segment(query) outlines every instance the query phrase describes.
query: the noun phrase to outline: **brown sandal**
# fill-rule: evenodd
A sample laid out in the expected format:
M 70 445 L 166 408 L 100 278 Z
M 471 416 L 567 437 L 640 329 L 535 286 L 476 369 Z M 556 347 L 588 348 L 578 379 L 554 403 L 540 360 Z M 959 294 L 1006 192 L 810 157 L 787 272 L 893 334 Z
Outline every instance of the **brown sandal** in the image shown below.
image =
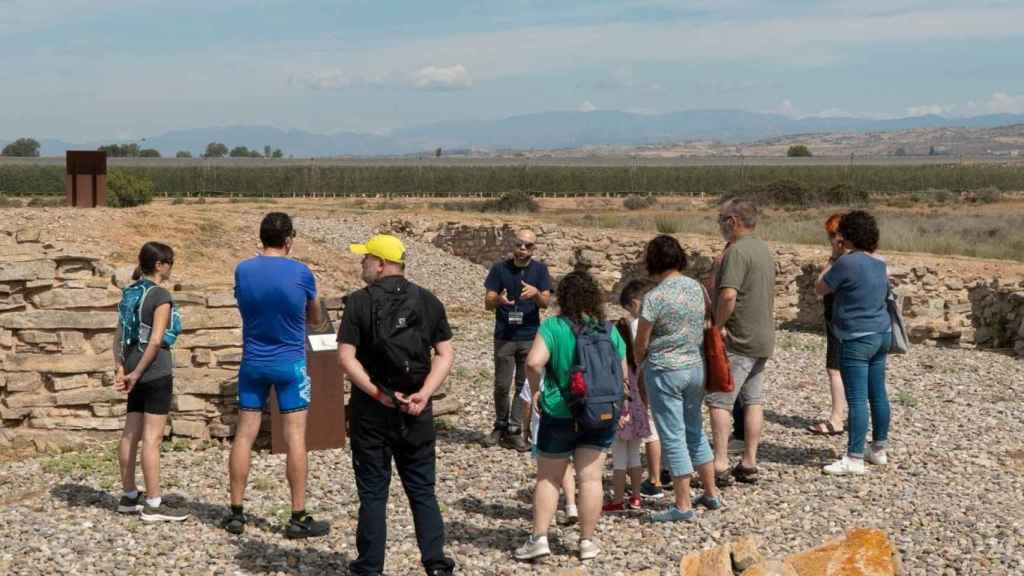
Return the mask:
M 835 436 L 844 434 L 846 430 L 837 430 L 829 419 L 825 419 L 812 426 L 807 427 L 807 431 L 815 435 Z
M 749 468 L 744 467 L 742 463 L 738 463 L 732 470 L 731 474 L 738 482 L 750 484 L 756 484 L 758 480 L 758 475 L 759 471 L 757 467 Z

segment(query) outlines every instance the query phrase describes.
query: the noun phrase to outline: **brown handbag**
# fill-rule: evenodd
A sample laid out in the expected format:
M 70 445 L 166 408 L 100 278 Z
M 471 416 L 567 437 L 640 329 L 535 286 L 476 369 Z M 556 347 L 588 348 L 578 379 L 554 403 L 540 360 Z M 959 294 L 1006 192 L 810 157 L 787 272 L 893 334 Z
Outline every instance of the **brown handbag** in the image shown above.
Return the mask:
M 707 392 L 733 392 L 735 385 L 720 328 L 714 325 L 711 299 L 705 287 L 704 292 L 706 307 L 706 318 L 703 341 L 705 369 L 705 387 Z

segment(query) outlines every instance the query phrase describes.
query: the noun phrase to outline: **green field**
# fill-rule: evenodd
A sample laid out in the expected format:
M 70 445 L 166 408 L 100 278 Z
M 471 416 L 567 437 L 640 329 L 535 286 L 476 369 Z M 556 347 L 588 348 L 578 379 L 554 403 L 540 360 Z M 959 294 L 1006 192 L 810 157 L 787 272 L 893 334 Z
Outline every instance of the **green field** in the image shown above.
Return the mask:
M 827 189 L 844 183 L 874 193 L 890 194 L 929 190 L 972 190 L 990 188 L 1006 191 L 1024 191 L 1024 167 L 1017 165 L 983 164 L 833 165 L 796 164 L 792 165 L 579 166 L 533 165 L 414 165 L 310 163 L 262 162 L 249 165 L 207 163 L 200 160 L 184 163 L 151 163 L 110 168 L 150 178 L 158 196 L 323 196 L 422 197 L 491 196 L 518 189 L 542 196 L 613 195 L 645 194 L 694 196 L 726 192 L 782 180 L 794 180 L 814 189 Z M 64 168 L 61 163 L 0 163 L 0 194 L 8 196 L 59 195 L 64 191 Z

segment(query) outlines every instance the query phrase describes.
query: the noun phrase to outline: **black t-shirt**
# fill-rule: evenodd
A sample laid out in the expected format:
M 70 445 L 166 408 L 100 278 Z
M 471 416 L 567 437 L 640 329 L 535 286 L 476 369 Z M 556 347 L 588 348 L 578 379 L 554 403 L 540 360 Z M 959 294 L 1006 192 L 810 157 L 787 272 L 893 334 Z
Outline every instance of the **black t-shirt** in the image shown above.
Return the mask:
M 338 344 L 348 344 L 356 347 L 356 357 L 367 371 L 373 381 L 380 379 L 370 345 L 373 337 L 373 329 L 371 316 L 372 306 L 371 296 L 368 288 L 363 288 L 349 295 L 347 299 L 338 334 Z M 438 298 L 429 291 L 418 286 L 423 309 L 425 334 L 430 346 L 452 339 L 452 332 L 447 320 L 445 308 Z M 389 292 L 395 292 L 397 288 L 407 289 L 405 285 L 412 284 L 402 276 L 390 276 L 380 280 L 375 284 Z M 427 356 L 431 357 L 431 351 L 427 350 Z M 360 389 L 353 387 L 354 391 Z
M 540 308 L 534 299 L 523 301 L 519 300 L 524 280 L 541 292 L 551 291 L 551 280 L 547 266 L 541 262 L 532 259 L 525 268 L 517 267 L 513 260 L 509 259 L 493 264 L 485 280 L 485 288 L 500 294 L 503 290 L 507 291 L 506 297 L 515 303 L 509 306 L 500 306 L 496 309 L 494 337 L 499 340 L 514 341 L 528 341 L 534 339 L 540 324 Z M 510 323 L 510 312 L 517 321 Z

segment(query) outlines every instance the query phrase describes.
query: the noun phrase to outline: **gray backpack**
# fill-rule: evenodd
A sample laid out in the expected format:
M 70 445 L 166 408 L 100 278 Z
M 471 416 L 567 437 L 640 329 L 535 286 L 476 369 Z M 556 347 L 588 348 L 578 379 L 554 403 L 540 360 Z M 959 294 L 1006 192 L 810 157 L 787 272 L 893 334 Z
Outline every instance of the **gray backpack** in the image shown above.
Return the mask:
M 562 394 L 574 418 L 575 428 L 579 431 L 605 430 L 617 426 L 621 414 L 625 395 L 624 376 L 620 359 L 611 338 L 613 326 L 609 321 L 599 324 L 584 323 L 580 324 L 563 317 L 571 326 L 576 339 L 575 357 L 570 375 L 568 390 L 563 390 Z

